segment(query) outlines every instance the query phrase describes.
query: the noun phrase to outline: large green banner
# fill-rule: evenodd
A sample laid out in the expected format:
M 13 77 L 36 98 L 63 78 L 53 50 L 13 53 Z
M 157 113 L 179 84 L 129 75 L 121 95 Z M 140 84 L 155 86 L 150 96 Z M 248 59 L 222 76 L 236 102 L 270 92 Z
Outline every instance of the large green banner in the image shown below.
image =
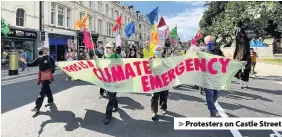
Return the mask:
M 240 69 L 244 68 L 244 65 L 239 61 L 230 59 L 201 52 L 187 52 L 187 55 L 165 58 L 156 58 L 151 60 L 138 58 L 110 59 L 103 59 L 89 60 L 75 61 L 57 62 L 56 65 L 75 80 L 77 79 L 88 82 L 103 88 L 109 91 L 116 92 L 150 93 L 157 92 L 173 87 L 180 84 L 197 85 L 206 88 L 220 90 L 228 90 L 230 84 L 234 76 Z

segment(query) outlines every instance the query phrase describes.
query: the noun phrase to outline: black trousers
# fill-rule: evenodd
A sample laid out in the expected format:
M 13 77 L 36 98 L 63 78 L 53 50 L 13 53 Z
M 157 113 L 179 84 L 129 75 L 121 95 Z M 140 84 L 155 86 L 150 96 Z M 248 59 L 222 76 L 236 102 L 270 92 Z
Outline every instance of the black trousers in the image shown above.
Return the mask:
M 103 88 L 100 88 L 100 95 L 103 96 L 105 91 Z
M 113 108 L 115 107 L 116 109 L 118 106 L 118 102 L 116 98 L 117 93 L 115 92 L 111 92 L 107 93 L 109 94 L 109 99 L 106 109 L 106 117 L 112 117 Z
M 48 81 L 42 81 L 41 83 L 42 85 L 40 93 L 36 100 L 35 105 L 36 103 L 36 107 L 34 108 L 40 109 L 44 100 L 45 95 L 46 95 L 48 99 L 48 103 L 53 103 L 53 98 L 50 86 L 50 83 L 52 82 Z
M 160 109 L 165 110 L 166 112 L 167 108 L 167 102 L 169 90 L 165 90 L 160 92 L 154 93 L 153 94 L 151 101 L 151 108 L 152 112 L 157 113 L 158 111 L 158 99 L 159 101 Z

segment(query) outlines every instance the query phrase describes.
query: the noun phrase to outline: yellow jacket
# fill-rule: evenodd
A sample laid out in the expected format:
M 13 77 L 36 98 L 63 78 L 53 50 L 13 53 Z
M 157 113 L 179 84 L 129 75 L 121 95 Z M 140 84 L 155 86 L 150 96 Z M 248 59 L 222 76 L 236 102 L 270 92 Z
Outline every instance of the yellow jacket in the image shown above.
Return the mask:
M 148 59 L 150 57 L 154 56 L 154 46 L 155 45 L 151 44 L 150 45 L 149 51 L 147 48 L 143 48 L 143 58 L 147 58 Z

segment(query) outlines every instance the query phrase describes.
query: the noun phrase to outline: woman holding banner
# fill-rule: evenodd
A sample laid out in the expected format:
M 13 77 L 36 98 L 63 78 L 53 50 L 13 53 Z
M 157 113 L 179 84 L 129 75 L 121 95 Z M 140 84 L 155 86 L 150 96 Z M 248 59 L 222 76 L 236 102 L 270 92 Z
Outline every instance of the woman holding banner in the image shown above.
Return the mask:
M 168 89 L 160 92 L 153 93 L 153 95 L 151 101 L 151 109 L 153 113 L 152 115 L 152 119 L 153 121 L 157 120 L 158 104 L 159 99 L 160 101 L 159 106 L 160 104 L 160 109 L 162 109 L 162 114 L 164 115 L 166 114 L 167 106 L 167 102 L 169 91 Z M 155 48 L 155 56 L 149 58 L 149 59 L 151 63 L 152 58 L 165 58 L 164 54 L 162 54 L 162 50 L 163 50 L 161 46 L 159 45 L 158 44 Z
M 109 100 L 109 101 L 106 108 L 106 116 L 104 120 L 104 124 L 109 124 L 111 122 L 112 116 L 112 112 L 116 112 L 118 108 L 118 102 L 116 98 L 117 93 L 110 91 L 112 92 L 108 92 Z M 107 43 L 105 46 L 105 52 L 103 58 L 108 58 L 112 59 L 117 58 L 121 58 L 121 56 L 119 54 L 115 53 L 113 44 L 111 43 Z

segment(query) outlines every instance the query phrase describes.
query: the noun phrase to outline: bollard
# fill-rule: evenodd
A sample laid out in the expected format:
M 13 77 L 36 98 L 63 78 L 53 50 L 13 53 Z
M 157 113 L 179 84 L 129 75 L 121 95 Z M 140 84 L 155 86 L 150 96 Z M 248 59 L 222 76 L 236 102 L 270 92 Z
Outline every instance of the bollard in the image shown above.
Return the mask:
M 16 51 L 12 51 L 8 53 L 9 59 L 9 70 L 8 74 L 11 75 L 18 75 L 18 69 L 19 57 L 19 53 Z

